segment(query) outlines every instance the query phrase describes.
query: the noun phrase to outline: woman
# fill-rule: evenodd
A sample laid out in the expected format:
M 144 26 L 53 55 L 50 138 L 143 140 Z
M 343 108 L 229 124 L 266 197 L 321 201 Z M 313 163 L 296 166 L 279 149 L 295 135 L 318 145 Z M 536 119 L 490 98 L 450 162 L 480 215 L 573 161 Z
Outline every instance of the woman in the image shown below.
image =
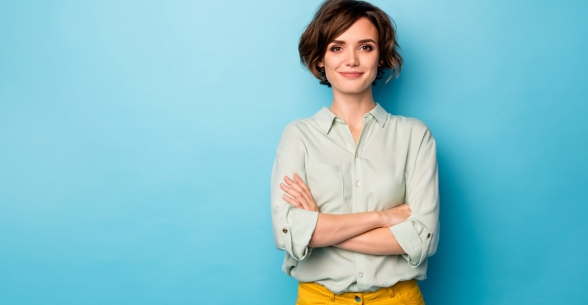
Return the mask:
M 298 304 L 425 304 L 416 281 L 426 278 L 427 258 L 435 253 L 438 241 L 438 185 L 435 141 L 427 127 L 420 120 L 388 114 L 373 98 L 372 85 L 390 68 L 394 74 L 400 71 L 402 61 L 390 18 L 378 8 L 366 2 L 336 0 L 324 2 L 301 37 L 299 47 L 301 60 L 320 82 L 332 88 L 333 98 L 330 108 L 324 107 L 311 118 L 297 120 L 287 125 L 278 146 L 272 176 L 272 220 L 276 247 L 286 251 L 283 271 L 299 281 Z

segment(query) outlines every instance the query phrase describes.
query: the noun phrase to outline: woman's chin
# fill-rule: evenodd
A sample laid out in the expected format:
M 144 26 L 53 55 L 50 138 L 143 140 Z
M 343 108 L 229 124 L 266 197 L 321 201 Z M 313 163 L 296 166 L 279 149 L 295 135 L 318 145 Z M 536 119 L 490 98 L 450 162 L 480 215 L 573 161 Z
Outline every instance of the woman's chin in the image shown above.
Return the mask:
M 332 88 L 337 91 L 344 94 L 354 94 L 354 95 L 366 92 L 366 89 L 368 92 L 370 88 L 371 90 L 371 85 L 374 80 L 370 81 L 366 79 L 352 79 L 350 80 L 346 79 L 342 79 L 335 82 L 331 82 Z
M 361 86 L 339 86 L 337 87 L 333 86 L 333 89 L 343 94 L 348 94 L 353 95 L 360 94 L 366 92 L 369 88 L 369 86 L 365 87 Z

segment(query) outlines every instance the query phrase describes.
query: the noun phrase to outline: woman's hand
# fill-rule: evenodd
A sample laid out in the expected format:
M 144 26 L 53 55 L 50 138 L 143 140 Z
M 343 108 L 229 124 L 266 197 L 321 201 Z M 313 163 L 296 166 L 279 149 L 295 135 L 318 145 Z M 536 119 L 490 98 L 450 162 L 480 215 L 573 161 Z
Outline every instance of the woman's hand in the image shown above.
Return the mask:
M 383 217 L 383 227 L 389 227 L 405 221 L 409 217 L 411 216 L 411 212 L 410 208 L 408 204 L 402 204 L 396 207 L 380 212 Z
M 296 174 L 293 174 L 294 180 L 290 179 L 288 176 L 284 176 L 285 183 L 280 183 L 280 188 L 287 193 L 282 196 L 286 202 L 298 208 L 314 211 L 319 211 L 317 206 L 313 199 L 312 195 L 310 191 L 302 179 Z

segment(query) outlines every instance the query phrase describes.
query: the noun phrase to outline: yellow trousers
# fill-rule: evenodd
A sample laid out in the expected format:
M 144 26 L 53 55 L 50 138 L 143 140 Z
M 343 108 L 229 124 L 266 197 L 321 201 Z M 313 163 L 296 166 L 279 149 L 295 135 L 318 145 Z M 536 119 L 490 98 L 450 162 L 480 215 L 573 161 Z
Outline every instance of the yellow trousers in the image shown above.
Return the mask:
M 425 303 L 419 287 L 415 279 L 407 281 L 401 281 L 390 287 L 382 288 L 374 292 L 351 292 L 340 294 L 335 294 L 320 284 L 312 283 L 299 283 L 298 292 L 298 297 L 296 305 L 327 305 L 332 304 L 379 305 L 402 305 L 407 304 L 424 305 Z

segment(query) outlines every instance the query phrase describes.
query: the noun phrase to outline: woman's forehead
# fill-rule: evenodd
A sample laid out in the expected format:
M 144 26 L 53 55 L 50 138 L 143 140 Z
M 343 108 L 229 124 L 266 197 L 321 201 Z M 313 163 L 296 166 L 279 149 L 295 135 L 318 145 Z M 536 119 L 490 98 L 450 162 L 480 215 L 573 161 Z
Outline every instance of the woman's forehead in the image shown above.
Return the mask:
M 338 43 L 343 43 L 365 42 L 368 40 L 373 40 L 375 44 L 378 39 L 378 32 L 376 27 L 372 23 L 368 18 L 362 17 L 355 22 L 345 31 L 334 39 L 333 42 Z

